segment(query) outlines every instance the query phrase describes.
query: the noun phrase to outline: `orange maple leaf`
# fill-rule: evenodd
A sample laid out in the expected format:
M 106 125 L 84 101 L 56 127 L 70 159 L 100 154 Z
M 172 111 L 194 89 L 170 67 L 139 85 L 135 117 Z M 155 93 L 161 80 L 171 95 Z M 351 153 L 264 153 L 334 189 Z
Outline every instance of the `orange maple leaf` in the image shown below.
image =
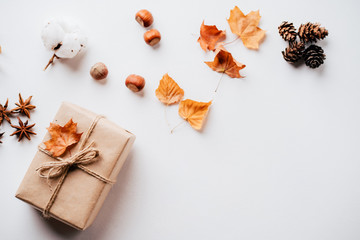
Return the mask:
M 259 11 L 251 11 L 249 14 L 245 15 L 243 13 L 236 5 L 233 10 L 230 11 L 230 16 L 227 20 L 233 33 L 238 35 L 241 39 L 246 47 L 250 49 L 259 49 L 259 44 L 265 36 L 265 31 L 258 27 L 259 22 L 261 17 Z
M 159 100 L 165 104 L 170 105 L 178 102 L 183 98 L 184 94 L 184 90 L 180 88 L 178 84 L 167 74 L 165 74 L 162 79 L 161 79 L 158 87 L 155 92 L 156 96 Z
M 202 126 L 203 126 L 204 120 L 207 114 L 212 101 L 208 102 L 198 102 L 193 100 L 187 99 L 180 102 L 178 112 L 180 116 L 188 122 L 193 128 L 197 130 L 201 130 Z
M 244 77 L 240 75 L 239 71 L 247 66 L 243 64 L 236 61 L 228 51 L 224 50 L 224 48 L 220 46 L 216 55 L 213 62 L 205 62 L 209 67 L 216 71 L 220 73 L 224 73 L 233 78 L 241 78 Z
M 71 118 L 63 127 L 59 125 L 54 123 L 50 123 L 50 127 L 48 128 L 47 129 L 51 136 L 51 139 L 45 142 L 44 142 L 47 151 L 51 152 L 53 157 L 58 157 L 65 153 L 68 147 L 72 146 L 74 144 L 78 143 L 82 135 L 82 133 L 76 133 L 77 125 L 77 123 L 74 123 Z
M 204 21 L 203 20 L 200 30 L 200 36 L 198 40 L 202 49 L 205 51 L 209 50 L 213 51 L 215 50 L 215 46 L 217 42 L 222 40 L 226 38 L 226 32 L 218 29 L 215 25 L 204 25 Z

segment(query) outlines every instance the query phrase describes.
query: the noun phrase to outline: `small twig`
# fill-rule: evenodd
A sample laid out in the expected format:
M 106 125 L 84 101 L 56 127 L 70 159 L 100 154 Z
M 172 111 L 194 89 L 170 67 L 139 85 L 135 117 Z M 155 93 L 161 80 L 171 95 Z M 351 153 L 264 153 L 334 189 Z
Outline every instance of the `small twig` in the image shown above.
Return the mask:
M 171 135 L 172 134 L 174 130 L 186 122 L 184 121 L 181 122 L 174 127 L 173 128 L 171 131 Z
M 53 63 L 55 58 L 59 59 L 58 55 L 57 57 L 56 54 L 53 54 L 53 55 L 50 59 L 48 63 L 44 69 L 44 71 Z

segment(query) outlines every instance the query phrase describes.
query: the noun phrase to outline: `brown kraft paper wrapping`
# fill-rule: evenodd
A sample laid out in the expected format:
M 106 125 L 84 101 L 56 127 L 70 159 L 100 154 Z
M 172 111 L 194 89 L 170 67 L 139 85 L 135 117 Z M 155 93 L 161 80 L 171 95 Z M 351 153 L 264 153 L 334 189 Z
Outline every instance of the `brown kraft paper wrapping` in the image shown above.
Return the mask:
M 66 177 L 50 210 L 50 216 L 55 218 L 77 229 L 84 230 L 93 222 L 103 203 L 112 185 L 102 181 L 76 167 L 71 168 Z M 85 144 L 85 147 L 93 141 L 95 148 L 99 150 L 99 155 L 96 161 L 85 166 L 92 171 L 110 180 L 115 181 L 118 174 L 129 153 L 135 138 L 133 134 L 123 129 L 105 118 L 101 118 L 96 125 Z M 16 197 L 30 204 L 37 209 L 43 211 L 46 206 L 59 179 L 57 178 L 50 180 L 51 186 L 51 190 L 46 179 L 40 177 L 36 171 L 43 163 L 58 161 L 42 152 L 38 151 L 30 165 L 16 193 Z M 85 109 L 69 103 L 63 103 L 57 113 L 53 122 L 63 126 L 72 118 L 74 122 L 78 123 L 77 128 L 77 132 L 84 132 L 83 137 L 97 115 Z M 73 155 L 79 151 L 79 144 L 75 144 L 70 150 Z M 44 138 L 43 143 L 51 138 L 48 132 Z M 61 157 L 65 159 L 69 157 L 69 150 L 67 153 Z M 42 142 L 40 146 L 44 146 Z

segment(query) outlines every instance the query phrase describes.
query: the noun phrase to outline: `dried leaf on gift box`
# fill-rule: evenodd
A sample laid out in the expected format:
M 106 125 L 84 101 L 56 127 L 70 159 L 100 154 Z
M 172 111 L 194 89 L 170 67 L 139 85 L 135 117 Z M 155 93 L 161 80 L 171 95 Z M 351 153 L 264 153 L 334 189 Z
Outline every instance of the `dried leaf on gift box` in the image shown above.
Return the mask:
M 198 40 L 202 49 L 205 51 L 209 50 L 214 51 L 217 42 L 222 40 L 225 39 L 226 35 L 225 31 L 219 30 L 218 29 L 215 25 L 204 25 L 204 20 L 203 22 L 200 29 L 200 36 Z
M 50 152 L 51 152 L 54 157 L 58 157 L 62 155 L 67 149 L 67 148 L 71 146 L 79 141 L 82 135 L 82 133 L 76 133 L 77 125 L 77 123 L 74 123 L 71 118 L 63 127 L 59 125 L 54 123 L 50 123 L 50 128 L 49 126 L 48 130 L 51 136 L 51 139 L 43 143 L 46 145 L 46 150 Z
M 180 88 L 178 84 L 167 74 L 165 74 L 162 79 L 161 79 L 158 87 L 155 92 L 157 98 L 162 102 L 167 105 L 169 105 L 174 104 L 178 102 L 183 98 L 184 94 L 184 90 Z
M 230 12 L 230 16 L 228 20 L 227 20 L 230 26 L 232 32 L 240 37 L 246 47 L 250 49 L 258 49 L 261 42 L 265 36 L 265 31 L 258 27 L 259 22 L 261 17 L 259 11 L 251 11 L 249 14 L 245 15 L 243 13 L 236 5 Z
M 188 122 L 193 128 L 197 130 L 201 130 L 202 126 L 203 126 L 204 120 L 207 114 L 212 101 L 208 102 L 198 102 L 193 100 L 187 99 L 185 100 L 180 102 L 178 112 L 180 116 Z
M 243 64 L 238 62 L 233 58 L 231 54 L 222 47 L 221 47 L 215 57 L 213 62 L 204 62 L 212 69 L 220 73 L 224 73 L 233 78 L 240 78 L 244 77 L 240 75 L 239 71 L 242 69 L 246 67 L 247 66 Z

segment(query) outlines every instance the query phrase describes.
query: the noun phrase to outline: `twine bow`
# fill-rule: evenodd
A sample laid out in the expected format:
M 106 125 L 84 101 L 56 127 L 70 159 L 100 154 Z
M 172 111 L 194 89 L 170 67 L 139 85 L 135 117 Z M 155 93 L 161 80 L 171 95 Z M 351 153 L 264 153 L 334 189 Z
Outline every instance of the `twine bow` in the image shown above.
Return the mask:
M 38 168 L 35 170 L 37 171 L 39 176 L 43 178 L 50 179 L 56 178 L 62 175 L 67 169 L 68 168 L 72 166 L 79 166 L 80 164 L 84 165 L 89 164 L 95 161 L 96 161 L 96 157 L 98 156 L 99 152 L 98 150 L 92 147 L 93 143 L 93 141 L 91 144 L 82 150 L 71 157 L 67 159 L 64 159 L 56 157 L 57 161 L 46 163 L 42 165 Z M 44 152 L 42 148 L 40 151 Z
M 101 181 L 105 183 L 113 184 L 114 182 L 100 175 L 85 167 L 84 165 L 90 164 L 98 160 L 99 150 L 93 147 L 94 143 L 95 142 L 91 142 L 88 146 L 84 148 L 86 142 L 94 128 L 97 123 L 102 116 L 97 116 L 94 120 L 91 125 L 87 131 L 85 136 L 82 141 L 78 152 L 72 156 L 66 159 L 58 157 L 53 157 L 51 153 L 39 146 L 38 149 L 42 152 L 51 157 L 57 161 L 45 163 L 38 168 L 36 170 L 39 176 L 39 177 L 46 178 L 49 184 L 50 179 L 60 178 L 46 206 L 43 211 L 43 215 L 46 217 L 49 217 L 49 212 L 67 175 L 69 171 L 70 167 L 74 166 L 80 169 Z

